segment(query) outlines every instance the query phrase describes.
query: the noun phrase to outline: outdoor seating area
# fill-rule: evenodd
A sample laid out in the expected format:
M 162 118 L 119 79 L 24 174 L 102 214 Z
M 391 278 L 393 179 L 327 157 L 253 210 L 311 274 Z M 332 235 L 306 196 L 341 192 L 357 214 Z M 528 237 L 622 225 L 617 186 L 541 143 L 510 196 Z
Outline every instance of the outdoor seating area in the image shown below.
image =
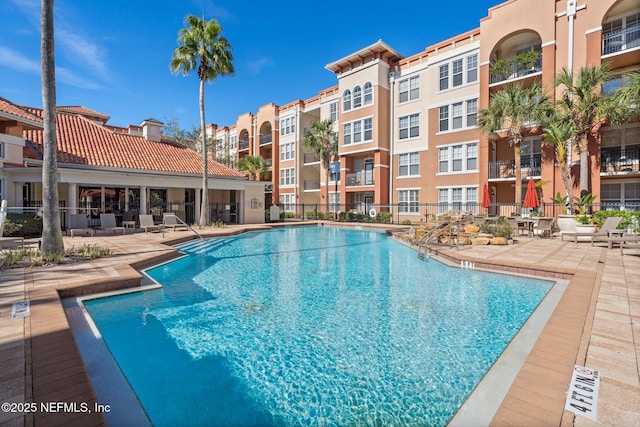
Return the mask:
M 620 236 L 624 233 L 624 230 L 616 230 L 622 219 L 621 217 L 608 217 L 598 231 L 592 232 L 582 232 L 578 231 L 572 232 L 564 232 L 561 236 L 561 240 L 565 240 L 565 237 L 572 238 L 575 243 L 582 241 L 590 241 L 593 247 L 594 241 L 608 241 L 611 237 Z
M 86 214 L 69 214 L 69 225 L 66 231 L 70 237 L 82 236 L 93 237 L 97 231 L 101 231 L 104 235 L 117 234 L 124 234 L 144 230 L 145 233 L 152 232 L 169 231 L 188 230 L 189 226 L 184 223 L 178 216 L 173 213 L 164 213 L 162 217 L 162 222 L 156 223 L 152 214 L 148 214 L 136 215 L 138 221 L 132 220 L 122 221 L 122 225 L 118 227 L 116 217 L 112 212 L 105 214 L 100 214 L 100 219 L 98 224 L 89 224 L 89 220 Z M 22 242 L 25 240 L 21 237 L 6 237 L 3 241 Z M 0 249 L 2 246 L 2 240 L 0 242 Z

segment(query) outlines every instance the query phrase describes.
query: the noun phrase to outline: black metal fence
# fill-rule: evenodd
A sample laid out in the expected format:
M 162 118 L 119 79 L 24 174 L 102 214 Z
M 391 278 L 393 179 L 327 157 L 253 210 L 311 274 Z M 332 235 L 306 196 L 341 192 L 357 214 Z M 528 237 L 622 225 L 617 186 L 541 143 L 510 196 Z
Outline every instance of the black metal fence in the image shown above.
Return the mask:
M 381 204 L 341 205 L 330 204 L 328 213 L 325 204 L 278 204 L 278 218 L 272 218 L 269 207 L 265 211 L 265 222 L 284 221 L 297 221 L 318 219 L 351 222 L 367 222 L 414 225 L 428 222 L 447 212 L 468 212 L 474 215 L 501 216 L 532 215 L 554 217 L 567 213 L 567 208 L 564 204 L 550 203 L 544 203 L 536 209 L 523 208 L 521 204 L 509 203 L 492 204 L 489 208 L 482 207 L 480 203 L 429 203 Z M 640 203 L 601 202 L 592 204 L 591 211 L 604 210 L 626 210 L 635 211 L 640 210 Z

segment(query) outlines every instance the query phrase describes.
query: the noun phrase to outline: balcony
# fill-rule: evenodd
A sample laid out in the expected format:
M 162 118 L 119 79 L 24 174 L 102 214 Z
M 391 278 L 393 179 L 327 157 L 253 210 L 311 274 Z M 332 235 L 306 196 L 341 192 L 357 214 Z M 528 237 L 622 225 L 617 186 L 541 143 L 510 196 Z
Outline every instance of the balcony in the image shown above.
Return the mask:
M 309 191 L 320 190 L 320 180 L 305 180 L 304 183 L 304 191 Z
M 348 174 L 346 176 L 346 186 L 348 187 L 363 186 L 374 185 L 373 175 L 372 171 L 359 171 L 354 173 Z
M 268 167 L 272 167 L 272 159 L 270 158 L 265 158 L 264 161 L 265 161 L 265 165 Z
M 260 145 L 272 144 L 272 135 L 270 134 L 266 135 L 261 135 L 260 138 Z
M 640 172 L 640 146 L 636 146 L 628 149 L 622 149 L 618 147 L 614 148 L 601 149 L 601 173 L 609 173 Z
M 249 148 L 249 141 L 247 140 L 240 140 L 239 143 L 239 151 L 246 150 Z
M 317 154 L 313 153 L 305 153 L 304 156 L 304 164 L 316 163 L 320 161 L 320 160 Z
M 542 56 L 540 52 L 536 51 L 529 51 L 510 58 L 497 59 L 491 66 L 490 71 L 490 84 L 499 83 L 530 75 L 542 72 Z
M 489 179 L 506 179 L 515 178 L 515 160 L 503 160 L 499 161 L 489 162 Z M 521 176 L 524 177 L 541 176 L 541 160 L 540 156 L 535 156 L 529 161 L 523 161 L 521 164 Z
M 623 29 L 607 33 L 602 35 L 602 56 L 620 52 L 638 47 L 640 47 L 640 24 L 635 24 Z

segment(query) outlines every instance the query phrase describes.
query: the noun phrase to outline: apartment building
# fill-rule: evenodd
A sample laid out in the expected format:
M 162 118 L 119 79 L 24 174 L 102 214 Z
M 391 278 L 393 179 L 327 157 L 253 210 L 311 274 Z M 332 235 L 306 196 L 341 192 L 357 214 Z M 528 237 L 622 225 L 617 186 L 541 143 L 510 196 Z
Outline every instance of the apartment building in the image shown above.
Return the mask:
M 423 204 L 434 204 L 439 212 L 449 209 L 479 209 L 483 185 L 488 185 L 494 213 L 501 213 L 495 206 L 515 203 L 515 166 L 513 149 L 505 139 L 491 140 L 476 127 L 479 110 L 488 107 L 492 95 L 509 84 L 517 82 L 526 86 L 539 81 L 547 94 L 557 99 L 561 91 L 553 85 L 556 75 L 563 67 L 575 72 L 585 65 L 610 64 L 612 78 L 602 89 L 607 92 L 626 84 L 625 74 L 640 68 L 640 5 L 637 0 L 557 0 L 541 2 L 537 0 L 510 0 L 489 9 L 486 17 L 479 17 L 479 27 L 430 46 L 422 51 L 405 57 L 381 40 L 333 62 L 324 67 L 336 75 L 337 85 L 320 91 L 318 96 L 305 100 L 297 100 L 281 107 L 272 104 L 260 108 L 257 114 L 240 116 L 235 126 L 238 131 L 238 155 L 260 154 L 273 165 L 267 180 L 273 184 L 273 202 L 280 202 L 289 212 L 298 212 L 301 204 L 318 204 L 322 210 L 328 196 L 331 211 L 356 211 L 367 213 L 371 207 L 393 211 L 412 221 L 419 221 L 424 213 Z M 632 123 L 617 129 L 605 124 L 589 141 L 589 189 L 606 208 L 640 209 L 640 123 Z M 541 129 L 533 128 L 521 147 L 521 173 L 524 187 L 530 178 L 538 183 L 539 196 L 547 203 L 556 192 L 565 193 L 554 159 L 553 148 L 544 142 Z M 327 189 L 324 168 L 303 146 L 303 133 L 312 120 L 333 119 L 339 143 L 339 160 L 331 168 Z M 572 156 L 572 174 L 575 180 L 574 195 L 578 195 L 579 158 Z

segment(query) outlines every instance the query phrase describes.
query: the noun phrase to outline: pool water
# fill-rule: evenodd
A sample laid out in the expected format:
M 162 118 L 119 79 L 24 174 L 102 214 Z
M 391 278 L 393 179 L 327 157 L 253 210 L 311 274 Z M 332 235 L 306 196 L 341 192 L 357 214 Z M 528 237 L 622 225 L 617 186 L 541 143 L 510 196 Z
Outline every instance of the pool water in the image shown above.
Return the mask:
M 155 425 L 286 426 L 309 425 L 446 425 L 550 289 L 552 282 L 447 267 L 435 260 L 418 261 L 416 252 L 379 232 L 326 227 L 290 227 L 183 246 L 187 257 L 147 270 L 147 274 L 163 285 L 162 289 L 84 302 L 90 314 L 149 417 Z

